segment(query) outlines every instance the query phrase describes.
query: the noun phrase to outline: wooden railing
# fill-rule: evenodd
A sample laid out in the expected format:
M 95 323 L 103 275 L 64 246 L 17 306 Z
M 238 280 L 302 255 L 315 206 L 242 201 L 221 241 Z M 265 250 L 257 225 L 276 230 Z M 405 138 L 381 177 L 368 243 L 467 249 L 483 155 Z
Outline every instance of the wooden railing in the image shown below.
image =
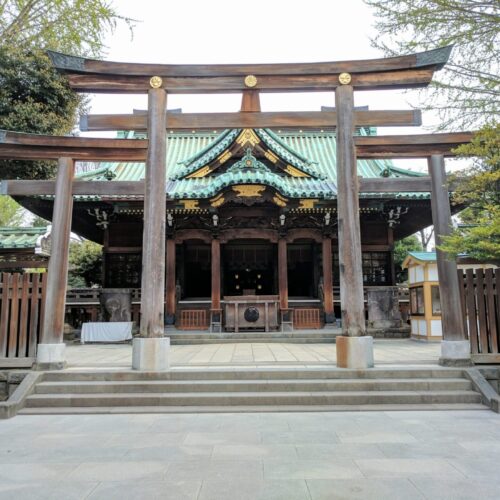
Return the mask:
M 463 270 L 458 270 L 459 281 L 463 286 L 462 302 L 464 311 L 464 319 L 468 329 L 472 355 L 474 362 L 500 362 L 499 346 L 500 326 L 500 298 L 499 294 L 500 280 L 500 269 L 467 269 L 464 274 Z
M 45 293 L 46 273 L 0 273 L 0 358 L 31 358 L 35 357 L 43 320 L 43 297 Z

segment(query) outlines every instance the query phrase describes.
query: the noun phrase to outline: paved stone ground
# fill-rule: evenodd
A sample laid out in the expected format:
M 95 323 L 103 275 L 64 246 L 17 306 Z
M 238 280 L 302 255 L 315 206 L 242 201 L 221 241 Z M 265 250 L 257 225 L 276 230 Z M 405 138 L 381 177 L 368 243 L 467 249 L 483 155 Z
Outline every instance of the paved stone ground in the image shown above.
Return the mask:
M 171 346 L 171 366 L 233 366 L 298 365 L 302 366 L 332 364 L 336 359 L 335 344 L 300 344 L 278 343 L 232 343 L 222 344 Z M 440 343 L 424 343 L 407 339 L 399 340 L 382 340 L 374 340 L 374 355 L 376 364 L 433 364 L 437 362 L 440 352 Z M 94 344 L 69 344 L 67 352 L 68 367 L 94 367 L 98 366 L 117 367 L 131 367 L 131 344 L 110 344 L 106 345 Z
M 426 499 L 439 500 L 476 499 L 487 500 L 500 498 L 500 416 L 488 410 L 480 411 L 297 413 L 134 415 L 17 416 L 13 419 L 0 421 L 0 499 L 42 499 L 53 500 L 92 499 L 255 500 L 262 499 L 303 500 L 338 499 L 401 500 Z

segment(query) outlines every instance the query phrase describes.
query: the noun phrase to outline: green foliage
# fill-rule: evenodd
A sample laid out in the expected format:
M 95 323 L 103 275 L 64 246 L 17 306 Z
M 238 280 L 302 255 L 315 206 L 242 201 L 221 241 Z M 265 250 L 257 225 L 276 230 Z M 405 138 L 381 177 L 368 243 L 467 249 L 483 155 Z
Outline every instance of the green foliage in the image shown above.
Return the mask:
M 35 216 L 31 223 L 31 226 L 34 227 L 45 227 L 49 225 L 51 223 L 50 222 L 43 218 L 39 216 Z
M 453 230 L 450 236 L 444 238 L 439 248 L 454 256 L 464 253 L 471 257 L 481 261 L 500 260 L 500 124 L 482 129 L 476 136 L 471 143 L 458 147 L 456 152 L 462 155 L 475 156 L 472 167 L 457 173 L 453 176 L 457 186 L 454 195 L 454 201 L 459 204 L 469 205 L 460 215 L 463 225 Z
M 114 31 L 117 22 L 122 21 L 126 23 L 131 27 L 132 20 L 119 15 L 108 0 L 2 0 L 0 4 L 0 40 L 21 51 L 30 50 L 34 48 L 49 49 L 76 55 L 99 57 L 103 49 L 103 35 Z
M 423 251 L 422 245 L 416 235 L 412 235 L 396 242 L 394 246 L 394 262 L 396 266 L 401 266 L 404 260 L 410 251 Z
M 463 129 L 471 129 L 492 121 L 498 121 L 499 113 L 500 78 L 499 73 L 500 49 L 500 12 L 498 0 L 364 0 L 369 5 L 374 7 L 377 19 L 376 26 L 379 34 L 372 42 L 374 46 L 383 50 L 386 55 L 393 56 L 428 50 L 453 44 L 454 46 L 450 60 L 443 70 L 437 72 L 429 89 L 424 91 L 424 109 L 438 110 L 442 122 L 440 128 Z
M 76 112 L 82 102 L 81 98 L 69 88 L 67 81 L 54 70 L 47 56 L 40 52 L 22 52 L 12 47 L 0 46 L 0 129 L 45 134 L 65 135 L 71 131 L 75 123 Z M 54 162 L 29 161 L 0 161 L 0 179 L 25 178 L 42 179 L 51 177 L 54 173 L 56 166 Z
M 65 135 L 71 133 L 76 121 L 77 111 L 83 111 L 85 104 L 84 98 L 71 90 L 65 77 L 58 74 L 43 50 L 50 49 L 82 56 L 98 57 L 102 53 L 104 33 L 113 31 L 118 21 L 123 21 L 131 26 L 131 19 L 120 17 L 107 0 L 0 0 L 0 129 L 52 135 Z M 23 178 L 43 179 L 53 176 L 55 169 L 54 162 L 0 161 L 0 179 Z
M 0 196 L 0 226 L 4 227 L 7 226 L 13 227 L 22 225 L 23 215 L 23 208 L 13 199 L 9 196 Z
M 68 283 L 68 287 L 72 288 L 87 287 L 95 285 L 101 285 L 102 281 L 102 245 L 86 240 L 82 242 L 72 242 L 70 245 L 69 262 Z

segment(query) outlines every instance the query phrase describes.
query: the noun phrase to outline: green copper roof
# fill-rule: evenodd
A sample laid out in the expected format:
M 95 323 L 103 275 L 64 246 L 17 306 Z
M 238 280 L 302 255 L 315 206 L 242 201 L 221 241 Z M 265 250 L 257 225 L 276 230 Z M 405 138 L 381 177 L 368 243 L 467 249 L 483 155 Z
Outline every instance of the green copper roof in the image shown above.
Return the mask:
M 429 262 L 436 261 L 436 252 L 418 252 L 412 251 L 414 252 L 408 252 L 408 255 L 418 260 L 423 261 Z
M 249 147 L 244 157 L 230 167 L 227 171 L 220 175 L 211 177 L 184 179 L 177 181 L 167 181 L 167 191 L 174 199 L 187 198 L 195 199 L 212 197 L 225 188 L 233 185 L 250 184 L 266 185 L 274 188 L 283 195 L 294 198 L 331 198 L 335 190 L 335 186 L 328 181 L 318 180 L 314 178 L 294 177 L 285 177 L 277 174 L 253 156 Z
M 187 175 L 217 158 L 241 131 L 237 129 L 221 132 L 171 133 L 167 134 L 167 192 L 170 199 L 198 198 L 211 197 L 223 188 L 232 184 L 260 184 L 271 185 L 286 196 L 306 198 L 336 198 L 336 145 L 335 134 L 331 131 L 292 131 L 274 132 L 267 129 L 258 129 L 254 130 L 263 143 L 291 165 L 305 172 L 310 172 L 312 177 L 294 177 L 284 173 L 280 175 L 266 167 L 266 171 L 260 169 L 237 171 L 230 169 L 222 173 L 216 171 L 206 177 L 186 178 Z M 144 179 L 145 167 L 143 163 L 104 163 L 101 169 L 78 175 L 79 179 L 110 181 L 135 181 Z M 374 160 L 358 160 L 358 174 L 364 178 L 421 176 L 421 174 L 395 167 L 390 160 Z M 429 193 L 391 193 L 392 198 L 429 198 Z M 367 198 L 383 198 L 388 196 L 382 193 L 374 194 L 364 193 L 360 196 Z M 362 127 L 359 132 L 362 136 L 368 134 Z M 122 136 L 133 137 L 133 132 L 126 133 Z M 78 197 L 82 199 L 91 199 L 96 197 Z
M 47 233 L 47 227 L 0 227 L 0 249 L 24 249 L 35 248 L 39 238 Z

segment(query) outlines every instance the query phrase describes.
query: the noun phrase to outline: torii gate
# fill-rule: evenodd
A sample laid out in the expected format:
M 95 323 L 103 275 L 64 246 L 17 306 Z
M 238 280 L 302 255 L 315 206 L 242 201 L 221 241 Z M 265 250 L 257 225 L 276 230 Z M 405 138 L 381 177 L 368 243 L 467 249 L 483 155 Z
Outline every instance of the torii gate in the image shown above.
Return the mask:
M 48 138 L 5 132 L 0 139 L 0 155 L 4 158 L 60 158 L 55 190 L 51 181 L 9 181 L 3 185 L 3 194 L 20 194 L 29 189 L 27 182 L 41 186 L 29 194 L 55 193 L 54 230 L 58 235 L 53 242 L 54 252 L 49 268 L 52 297 L 47 304 L 47 316 L 53 316 L 53 323 L 45 323 L 38 358 L 39 363 L 60 366 L 64 363 L 61 316 L 64 312 L 65 283 L 60 276 L 66 274 L 71 212 L 71 194 L 95 189 L 102 195 L 104 187 L 88 182 L 73 182 L 74 159 L 98 159 L 98 151 L 109 160 L 146 159 L 146 178 L 144 183 L 113 183 L 112 190 L 144 192 L 143 266 L 140 338 L 134 339 L 132 367 L 142 370 L 167 369 L 169 339 L 164 337 L 165 237 L 165 209 L 166 196 L 164 183 L 157 180 L 166 178 L 166 129 L 292 127 L 310 128 L 333 127 L 337 129 L 338 211 L 341 303 L 343 322 L 343 336 L 337 338 L 337 366 L 363 368 L 373 366 L 372 338 L 367 336 L 364 315 L 359 212 L 359 191 L 429 191 L 430 180 L 423 178 L 411 180 L 386 179 L 358 181 L 355 154 L 390 154 L 392 144 L 381 143 L 377 153 L 377 145 L 364 144 L 353 135 L 355 125 L 389 126 L 400 125 L 421 125 L 420 113 L 412 111 L 355 111 L 353 101 L 354 90 L 368 90 L 422 87 L 430 83 L 433 73 L 446 63 L 451 47 L 395 58 L 325 63 L 244 65 L 160 65 L 105 62 L 48 52 L 55 67 L 67 75 L 71 87 L 77 92 L 148 93 L 148 115 L 91 115 L 83 118 L 83 128 L 90 130 L 147 129 L 148 141 L 117 139 Z M 258 102 L 259 92 L 326 91 L 336 91 L 336 111 L 277 113 L 261 113 Z M 240 113 L 179 114 L 166 112 L 167 93 L 223 93 L 242 92 L 244 105 Z M 436 134 L 427 137 L 430 145 L 448 153 L 451 147 L 470 140 L 470 135 Z M 420 136 L 406 136 L 406 144 L 410 149 L 418 143 Z M 435 201 L 440 209 L 445 200 L 441 195 Z M 443 355 L 447 360 L 451 357 L 448 349 Z M 448 191 L 445 195 L 449 213 Z

